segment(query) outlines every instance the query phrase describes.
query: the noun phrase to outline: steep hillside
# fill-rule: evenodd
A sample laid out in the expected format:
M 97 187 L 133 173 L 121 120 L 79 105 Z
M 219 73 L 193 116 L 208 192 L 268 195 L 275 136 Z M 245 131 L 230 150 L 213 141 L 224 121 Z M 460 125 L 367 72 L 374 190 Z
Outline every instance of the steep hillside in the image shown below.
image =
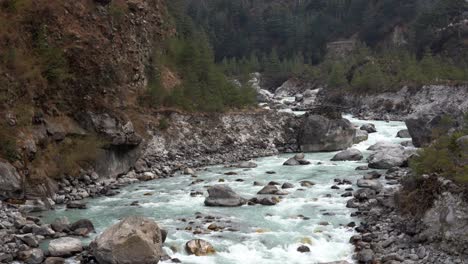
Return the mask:
M 146 93 L 147 78 L 145 73 L 154 45 L 174 33 L 164 2 L 159 0 L 143 1 L 134 0 L 96 1 L 49 1 L 5 0 L 0 2 L 0 20 L 2 25 L 0 33 L 0 113 L 4 118 L 0 125 L 0 157 L 13 164 L 14 168 L 2 161 L 2 168 L 14 175 L 20 175 L 17 179 L 1 175 L 13 181 L 12 185 L 17 186 L 20 197 L 24 191 L 32 195 L 38 195 L 52 187 L 48 183 L 48 179 L 77 174 L 80 170 L 92 167 L 97 159 L 105 158 L 115 149 L 127 150 L 138 146 L 142 139 L 135 130 L 141 129 L 138 125 L 138 118 L 132 118 L 136 128 L 129 118 L 139 111 L 139 98 Z

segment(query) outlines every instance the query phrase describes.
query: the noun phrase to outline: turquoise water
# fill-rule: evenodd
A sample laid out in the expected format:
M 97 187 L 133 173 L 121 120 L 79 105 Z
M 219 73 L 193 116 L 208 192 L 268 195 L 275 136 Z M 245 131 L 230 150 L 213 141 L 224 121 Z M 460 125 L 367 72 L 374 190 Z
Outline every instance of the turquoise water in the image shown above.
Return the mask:
M 86 217 L 93 222 L 99 233 L 123 217 L 130 215 L 143 215 L 154 219 L 170 233 L 164 247 L 170 256 L 178 258 L 184 263 L 240 263 L 244 264 L 273 263 L 316 263 L 343 260 L 351 261 L 353 247 L 348 242 L 354 231 L 346 226 L 349 222 L 360 222 L 349 215 L 354 211 L 345 207 L 347 198 L 340 197 L 346 188 L 355 186 L 340 186 L 340 190 L 331 190 L 335 178 L 348 179 L 354 182 L 366 172 L 354 170 L 358 166 L 367 164 L 363 162 L 330 162 L 335 153 L 308 153 L 305 158 L 313 163 L 307 166 L 287 167 L 281 164 L 293 155 L 282 155 L 256 159 L 257 168 L 248 170 L 231 168 L 220 166 L 209 167 L 197 172 L 198 178 L 182 175 L 171 178 L 136 184 L 122 189 L 120 195 L 89 200 L 88 210 L 66 210 L 62 208 L 47 213 L 44 217 L 45 222 L 52 222 L 56 217 L 67 216 L 71 222 Z M 295 188 L 285 190 L 289 193 L 276 206 L 245 206 L 234 208 L 216 208 L 204 206 L 204 197 L 190 197 L 190 191 L 202 191 L 206 194 L 206 186 L 216 184 L 223 178 L 226 184 L 246 198 L 254 197 L 263 186 L 253 186 L 254 180 L 266 184 L 271 181 L 294 183 Z M 370 134 L 369 140 L 353 146 L 363 151 L 368 157 L 367 147 L 379 141 L 400 142 L 404 140 L 396 138 L 397 131 L 406 128 L 403 122 L 361 121 L 347 117 L 354 123 L 358 125 L 368 122 L 374 123 L 379 133 Z M 202 226 L 204 231 L 210 223 L 204 223 L 195 218 L 197 212 L 220 218 L 216 223 L 220 226 L 229 227 L 239 231 L 212 232 L 208 234 L 194 234 L 183 229 L 192 221 L 196 222 L 191 226 Z M 202 238 L 212 243 L 217 251 L 216 255 L 204 257 L 188 256 L 184 251 L 184 243 L 195 238 Z M 308 180 L 317 184 L 310 188 L 301 187 L 299 181 Z M 309 246 L 311 253 L 300 253 L 296 250 L 302 244 Z M 139 201 L 141 207 L 128 206 L 134 201 Z M 196 179 L 204 179 L 201 183 L 190 185 Z M 223 174 L 232 171 L 239 174 L 229 176 Z M 311 219 L 305 220 L 297 216 L 302 215 Z M 266 171 L 275 171 L 275 174 L 267 174 Z M 329 222 L 326 226 L 321 222 Z M 243 182 L 235 181 L 242 178 Z

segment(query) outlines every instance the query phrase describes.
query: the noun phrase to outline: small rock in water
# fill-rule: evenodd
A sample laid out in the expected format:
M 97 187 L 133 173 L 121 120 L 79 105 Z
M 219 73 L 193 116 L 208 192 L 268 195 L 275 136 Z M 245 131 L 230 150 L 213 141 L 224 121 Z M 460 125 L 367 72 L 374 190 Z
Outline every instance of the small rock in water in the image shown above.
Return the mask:
M 252 162 L 241 162 L 241 163 L 234 165 L 234 167 L 243 168 L 256 168 L 258 165 L 256 163 Z
M 223 174 L 225 175 L 229 175 L 227 176 L 232 175 L 237 175 L 238 173 L 230 171 L 231 172 L 227 172 Z
M 367 170 L 370 168 L 366 165 L 362 165 L 364 166 L 360 166 L 356 167 L 355 171 L 356 170 Z
M 310 181 L 302 181 L 300 182 L 302 187 L 311 187 L 315 185 L 316 184 Z
M 266 174 L 276 174 L 276 172 L 274 171 L 267 171 Z
M 298 247 L 297 250 L 299 252 L 303 253 L 310 252 L 310 248 L 304 245 L 302 245 Z
M 374 124 L 368 123 L 370 124 L 365 124 L 360 127 L 360 130 L 363 130 L 368 132 L 369 133 L 373 133 L 377 132 L 377 131 Z
M 87 207 L 86 203 L 82 201 L 72 201 L 68 203 L 67 206 L 68 209 L 86 209 Z
M 294 185 L 290 183 L 283 183 L 282 187 L 280 188 L 285 189 L 295 188 L 294 187 Z
M 265 185 L 257 181 L 254 181 L 253 185 L 256 186 L 262 186 Z
M 279 182 L 271 181 L 267 184 L 270 185 L 280 185 L 280 183 Z
M 186 244 L 186 250 L 188 254 L 199 256 L 205 256 L 213 254 L 216 252 L 213 246 L 208 242 L 204 240 L 200 239 L 193 239 L 195 240 L 188 241 Z

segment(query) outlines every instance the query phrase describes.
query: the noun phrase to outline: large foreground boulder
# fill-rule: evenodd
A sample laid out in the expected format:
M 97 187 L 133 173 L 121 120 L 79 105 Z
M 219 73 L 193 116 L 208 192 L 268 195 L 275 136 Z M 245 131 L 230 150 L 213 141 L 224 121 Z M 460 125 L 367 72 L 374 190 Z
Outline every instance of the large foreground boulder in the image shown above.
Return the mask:
M 361 152 L 357 149 L 351 148 L 338 153 L 330 160 L 335 161 L 358 161 L 363 159 L 363 156 Z
M 336 151 L 346 149 L 353 145 L 356 131 L 349 120 L 342 118 L 329 118 L 321 115 L 311 114 L 305 114 L 302 126 L 299 135 L 299 144 L 302 151 L 307 152 Z
M 18 172 L 15 167 L 13 167 L 10 163 L 0 160 L 0 197 L 9 198 L 21 198 L 22 194 L 22 177 Z
M 162 245 L 162 236 L 160 228 L 156 222 L 147 218 L 139 216 L 130 216 L 107 229 L 90 244 L 90 248 L 92 253 L 100 264 L 127 264 L 131 263 L 148 264 L 158 263 L 163 254 Z
M 229 186 L 225 185 L 216 185 L 211 187 L 207 190 L 209 195 L 205 200 L 205 205 L 208 206 L 233 207 L 240 206 L 246 204 L 247 200 L 243 198 L 232 190 Z

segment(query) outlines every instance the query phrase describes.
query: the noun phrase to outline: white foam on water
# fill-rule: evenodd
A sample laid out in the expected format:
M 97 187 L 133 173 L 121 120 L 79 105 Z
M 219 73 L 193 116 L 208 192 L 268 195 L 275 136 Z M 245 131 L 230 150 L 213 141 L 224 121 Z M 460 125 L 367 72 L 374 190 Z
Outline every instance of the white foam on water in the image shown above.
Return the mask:
M 339 190 L 331 189 L 335 178 L 348 179 L 354 182 L 366 172 L 354 171 L 357 166 L 367 164 L 363 162 L 335 162 L 329 161 L 337 152 L 328 153 L 306 153 L 306 159 L 313 163 L 305 166 L 282 166 L 283 162 L 294 155 L 286 154 L 253 160 L 258 164 L 257 168 L 248 170 L 218 166 L 209 167 L 209 171 L 199 171 L 197 176 L 205 181 L 191 186 L 192 178 L 185 175 L 142 183 L 126 187 L 116 196 L 88 200 L 88 210 L 68 210 L 60 209 L 46 213 L 44 222 L 52 222 L 56 217 L 68 216 L 72 222 L 82 218 L 88 218 L 94 223 L 99 233 L 126 215 L 143 215 L 154 219 L 169 232 L 165 248 L 173 258 L 179 258 L 183 263 L 204 264 L 295 264 L 327 262 L 345 260 L 351 261 L 353 248 L 348 239 L 354 234 L 354 230 L 345 226 L 351 221 L 360 222 L 350 216 L 353 209 L 346 208 L 347 198 L 340 197 L 344 189 L 355 185 L 341 185 Z M 219 184 L 220 177 L 236 192 L 247 198 L 255 197 L 262 186 L 253 186 L 254 180 L 266 184 L 270 181 L 293 183 L 295 188 L 283 190 L 289 193 L 276 206 L 245 206 L 234 208 L 204 207 L 204 196 L 190 197 L 190 190 L 206 192 L 206 185 Z M 213 232 L 209 234 L 194 235 L 189 231 L 182 230 L 189 224 L 178 219 L 185 218 L 188 222 L 194 218 L 196 212 L 200 212 L 204 215 L 222 216 L 221 226 L 229 220 L 233 226 L 240 228 L 241 232 Z M 368 147 L 380 141 L 398 143 L 405 140 L 396 138 L 397 132 L 405 127 L 403 122 L 364 121 L 349 118 L 354 124 L 375 123 L 378 132 L 369 135 L 369 140 L 353 146 L 363 151 L 365 156 L 369 155 Z M 185 253 L 185 242 L 195 238 L 204 239 L 212 243 L 217 251 L 216 255 L 204 257 L 190 256 Z M 296 250 L 301 245 L 307 245 L 312 252 L 302 254 Z M 300 186 L 303 179 L 317 184 L 309 188 Z M 128 206 L 134 200 L 139 200 L 140 207 Z M 238 175 L 223 175 L 229 171 L 235 171 Z M 168 246 L 174 246 L 178 248 L 177 252 L 172 252 Z M 275 171 L 277 174 L 266 174 L 266 171 Z M 297 215 L 302 215 L 310 219 L 300 219 Z M 236 182 L 240 178 L 245 182 Z M 144 193 L 153 193 L 150 197 Z M 199 223 L 204 227 L 208 224 Z

